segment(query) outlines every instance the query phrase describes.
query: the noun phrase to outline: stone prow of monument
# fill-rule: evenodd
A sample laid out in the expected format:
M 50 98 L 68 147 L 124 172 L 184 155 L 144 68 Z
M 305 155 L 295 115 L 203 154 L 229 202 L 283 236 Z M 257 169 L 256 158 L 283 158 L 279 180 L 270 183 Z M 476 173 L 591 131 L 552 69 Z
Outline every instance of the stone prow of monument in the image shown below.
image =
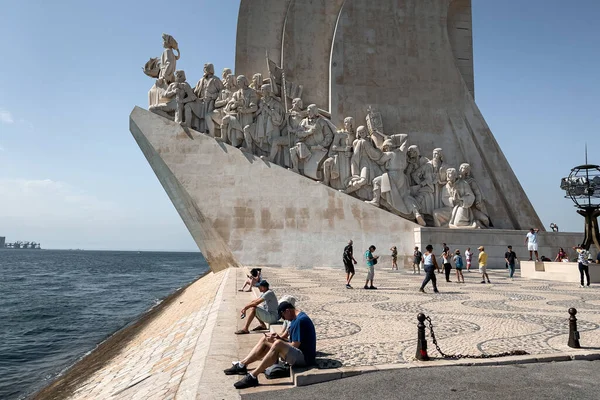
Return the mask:
M 317 182 L 190 129 L 182 128 L 179 124 L 137 107 L 130 114 L 130 130 L 208 263 L 213 271 L 242 265 L 253 266 L 282 266 L 291 267 L 340 265 L 345 243 L 352 238 L 356 244 L 356 258 L 360 259 L 362 248 L 374 243 L 382 246 L 396 244 L 400 254 L 412 254 L 416 224 Z
M 268 77 L 265 53 L 272 59 L 279 59 L 288 79 L 303 84 L 303 99 L 305 104 L 314 103 L 331 113 L 332 120 L 338 127 L 345 116 L 352 116 L 358 121 L 364 121 L 369 105 L 381 113 L 386 134 L 409 133 L 409 143 L 418 145 L 422 154 L 431 157 L 432 150 L 437 147 L 444 148 L 445 163 L 456 168 L 463 162 L 469 163 L 482 191 L 486 206 L 495 228 L 519 230 L 535 227 L 543 229 L 542 223 L 474 101 L 474 89 L 470 0 L 442 0 L 432 1 L 410 0 L 314 0 L 309 2 L 293 0 L 242 0 L 240 5 L 236 50 L 236 74 L 250 75 L 259 72 Z

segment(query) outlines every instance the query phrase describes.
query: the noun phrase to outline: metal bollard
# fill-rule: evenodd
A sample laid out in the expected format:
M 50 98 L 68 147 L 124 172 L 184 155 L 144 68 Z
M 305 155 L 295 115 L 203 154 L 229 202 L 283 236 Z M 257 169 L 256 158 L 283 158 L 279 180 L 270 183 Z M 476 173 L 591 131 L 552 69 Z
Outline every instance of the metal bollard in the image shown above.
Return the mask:
M 577 314 L 577 310 L 575 308 L 571 308 L 567 311 L 570 315 L 569 320 L 569 333 L 568 346 L 572 348 L 581 348 L 579 341 L 580 336 L 577 330 L 577 318 L 574 316 Z
M 425 326 L 424 322 L 426 317 L 423 313 L 419 313 L 417 317 L 418 321 L 418 341 L 416 353 L 416 359 L 420 361 L 429 361 L 429 357 L 427 353 L 427 342 L 426 337 Z

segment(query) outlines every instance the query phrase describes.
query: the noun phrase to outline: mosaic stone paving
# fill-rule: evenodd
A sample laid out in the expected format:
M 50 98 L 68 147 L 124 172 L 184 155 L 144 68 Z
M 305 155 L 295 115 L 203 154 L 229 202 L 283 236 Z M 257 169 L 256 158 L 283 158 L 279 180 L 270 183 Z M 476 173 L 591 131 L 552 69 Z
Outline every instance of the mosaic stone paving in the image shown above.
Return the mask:
M 315 322 L 318 337 L 319 367 L 361 366 L 412 362 L 415 352 L 417 329 L 416 315 L 421 312 L 431 317 L 440 347 L 445 353 L 472 354 L 490 354 L 514 350 L 524 350 L 532 354 L 548 354 L 567 351 L 569 307 L 576 307 L 582 347 L 600 349 L 600 285 L 580 289 L 577 284 L 520 279 L 509 280 L 505 270 L 489 270 L 491 284 L 480 284 L 481 276 L 475 272 L 464 273 L 467 284 L 447 283 L 442 275 L 437 275 L 440 294 L 433 294 L 430 283 L 425 294 L 417 292 L 424 275 L 413 275 L 411 271 L 392 271 L 386 268 L 377 269 L 375 279 L 376 290 L 362 289 L 367 271 L 358 264 L 353 282 L 354 289 L 346 289 L 344 269 L 316 268 L 309 271 L 297 269 L 263 268 L 263 274 L 279 298 L 287 293 L 297 297 L 297 306 L 306 312 Z M 430 356 L 439 357 L 429 337 Z

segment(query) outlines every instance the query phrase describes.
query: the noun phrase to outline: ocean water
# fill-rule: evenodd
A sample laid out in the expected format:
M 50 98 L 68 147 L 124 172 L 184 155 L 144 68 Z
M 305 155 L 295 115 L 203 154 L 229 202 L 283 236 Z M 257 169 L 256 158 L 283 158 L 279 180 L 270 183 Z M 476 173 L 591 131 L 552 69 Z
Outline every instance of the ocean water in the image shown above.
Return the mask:
M 27 250 L 0 250 L 0 399 L 22 399 L 45 385 L 114 332 L 134 321 L 141 315 L 177 289 L 195 280 L 209 269 L 200 253 L 83 251 Z

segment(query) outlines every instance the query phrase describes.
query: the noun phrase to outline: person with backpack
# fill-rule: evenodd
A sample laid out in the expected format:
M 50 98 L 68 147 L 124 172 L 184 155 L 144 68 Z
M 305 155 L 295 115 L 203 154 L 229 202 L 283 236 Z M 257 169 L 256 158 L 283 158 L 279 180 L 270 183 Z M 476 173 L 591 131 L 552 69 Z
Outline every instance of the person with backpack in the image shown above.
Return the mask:
M 373 284 L 374 272 L 374 268 L 375 264 L 377 264 L 379 256 L 374 256 L 373 253 L 376 249 L 375 245 L 371 245 L 365 253 L 365 258 L 367 266 L 367 276 L 365 285 L 363 289 L 377 289 Z M 370 281 L 370 286 L 369 284 Z
M 413 264 L 413 274 L 414 274 L 418 273 L 416 272 L 417 270 L 419 275 L 420 273 L 420 267 L 423 257 L 422 252 L 419 251 L 419 247 L 417 245 L 414 249 L 413 257 L 414 255 Z
M 572 248 L 577 251 L 578 255 L 578 266 L 580 274 L 580 287 L 584 289 L 584 274 L 587 281 L 587 287 L 591 286 L 590 285 L 589 264 L 588 259 L 590 255 L 589 251 L 584 248 L 580 245 Z
M 462 279 L 462 283 L 465 283 L 464 277 L 462 272 L 463 264 L 463 260 L 459 249 L 455 249 L 455 256 L 454 254 L 453 260 L 455 264 L 457 279 L 457 283 L 461 283 L 461 277 Z
M 353 256 L 353 241 L 349 239 L 348 245 L 344 248 L 343 257 L 343 261 L 345 268 L 347 281 L 346 286 L 347 289 L 352 289 L 351 282 L 352 279 L 355 274 L 355 270 L 354 265 L 358 263 Z

